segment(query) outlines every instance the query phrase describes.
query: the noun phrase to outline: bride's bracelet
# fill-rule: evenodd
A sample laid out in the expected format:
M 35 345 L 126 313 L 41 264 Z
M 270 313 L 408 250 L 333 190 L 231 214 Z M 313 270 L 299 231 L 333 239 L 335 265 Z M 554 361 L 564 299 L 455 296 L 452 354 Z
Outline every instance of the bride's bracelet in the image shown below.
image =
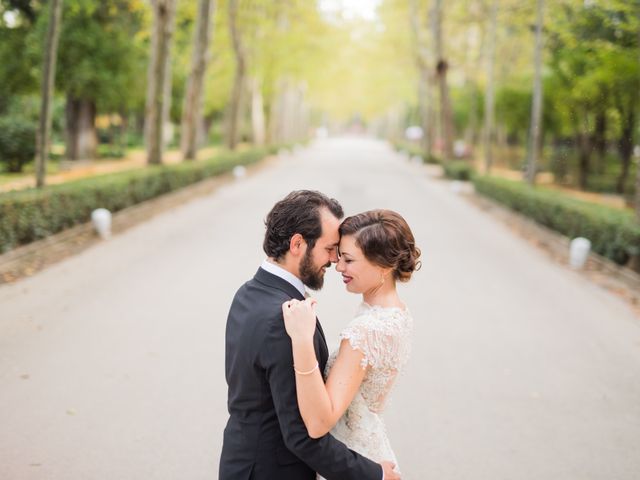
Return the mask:
M 308 375 L 312 374 L 315 370 L 319 368 L 319 364 L 317 361 L 316 364 L 313 369 L 310 370 L 305 372 L 302 372 L 296 369 L 294 364 L 294 370 L 296 374 L 301 375 Z

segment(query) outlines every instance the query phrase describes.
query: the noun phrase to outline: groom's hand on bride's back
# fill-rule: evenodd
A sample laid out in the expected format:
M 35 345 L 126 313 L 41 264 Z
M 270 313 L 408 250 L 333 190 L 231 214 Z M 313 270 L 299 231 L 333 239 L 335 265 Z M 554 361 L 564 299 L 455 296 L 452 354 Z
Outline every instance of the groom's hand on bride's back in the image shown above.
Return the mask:
M 396 465 L 394 463 L 387 461 L 382 461 L 381 465 L 383 469 L 383 480 L 401 480 L 400 475 L 394 469 Z

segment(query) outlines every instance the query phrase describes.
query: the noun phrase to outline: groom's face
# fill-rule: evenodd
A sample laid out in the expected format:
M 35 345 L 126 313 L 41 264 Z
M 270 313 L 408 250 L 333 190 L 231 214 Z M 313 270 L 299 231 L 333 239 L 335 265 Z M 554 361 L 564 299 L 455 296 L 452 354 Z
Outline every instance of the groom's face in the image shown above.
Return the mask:
M 313 290 L 320 290 L 323 286 L 325 271 L 333 263 L 337 262 L 337 248 L 339 241 L 339 237 L 338 228 L 340 224 L 340 220 L 333 215 L 329 210 L 322 208 L 320 213 L 322 228 L 322 235 L 317 240 L 313 249 L 307 248 L 304 256 L 300 261 L 299 272 L 300 270 L 300 278 L 307 287 Z

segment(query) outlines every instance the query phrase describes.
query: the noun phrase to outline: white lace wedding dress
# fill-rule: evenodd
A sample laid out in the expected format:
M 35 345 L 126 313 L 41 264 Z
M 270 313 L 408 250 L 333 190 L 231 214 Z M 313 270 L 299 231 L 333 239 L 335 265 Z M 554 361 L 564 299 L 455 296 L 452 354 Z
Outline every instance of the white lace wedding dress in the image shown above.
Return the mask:
M 368 369 L 360 388 L 349 407 L 330 433 L 336 438 L 346 444 L 349 448 L 374 461 L 379 462 L 386 460 L 398 463 L 389 441 L 381 414 L 396 378 L 408 360 L 413 326 L 413 320 L 408 310 L 397 308 L 384 308 L 363 303 L 358 309 L 356 316 L 340 334 L 340 340 L 347 339 L 352 347 L 363 352 L 362 367 Z M 325 372 L 327 377 L 337 355 L 335 350 L 328 360 Z M 319 475 L 318 480 L 324 480 Z

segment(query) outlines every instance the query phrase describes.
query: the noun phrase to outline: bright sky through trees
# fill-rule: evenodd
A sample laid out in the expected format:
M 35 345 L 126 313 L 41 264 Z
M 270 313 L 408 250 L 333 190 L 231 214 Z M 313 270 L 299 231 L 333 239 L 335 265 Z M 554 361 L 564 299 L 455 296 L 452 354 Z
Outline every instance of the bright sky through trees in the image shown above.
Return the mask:
M 358 18 L 370 21 L 376 20 L 376 11 L 382 0 L 319 0 L 319 8 L 323 13 L 333 15 L 339 15 L 346 20 L 352 20 Z

